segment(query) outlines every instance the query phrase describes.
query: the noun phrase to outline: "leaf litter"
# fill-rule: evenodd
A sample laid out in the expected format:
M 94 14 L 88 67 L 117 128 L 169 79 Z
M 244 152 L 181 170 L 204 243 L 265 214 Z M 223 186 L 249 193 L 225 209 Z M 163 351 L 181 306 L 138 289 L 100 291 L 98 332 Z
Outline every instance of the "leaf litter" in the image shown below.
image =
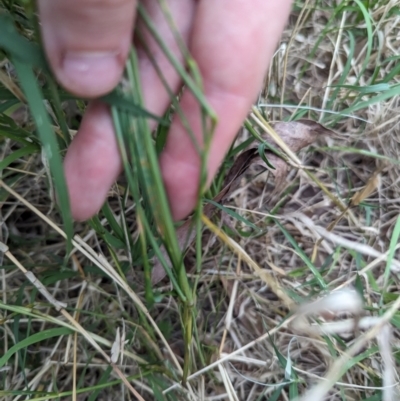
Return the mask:
M 270 171 L 274 177 L 275 187 L 271 194 L 271 197 L 279 193 L 283 189 L 288 172 L 288 164 L 285 160 L 285 155 L 277 142 L 269 134 L 264 134 L 262 138 L 266 143 L 264 154 L 267 161 L 275 168 L 271 169 L 259 154 L 258 147 L 253 146 L 239 154 L 226 176 L 221 190 L 213 199 L 214 202 L 222 205 L 226 203 L 232 193 L 238 188 L 241 176 L 253 165 L 259 165 Z M 276 133 L 283 142 L 291 151 L 295 153 L 312 144 L 322 135 L 332 135 L 333 132 L 321 124 L 309 119 L 300 119 L 300 120 L 288 122 L 278 122 L 272 125 Z M 196 236 L 193 217 L 189 217 L 176 231 L 179 246 L 182 251 L 186 250 L 194 240 Z M 154 262 L 151 279 L 153 284 L 156 284 L 165 278 L 166 274 L 165 270 L 158 258 L 154 258 Z M 203 207 L 203 214 L 210 219 L 218 209 L 214 204 L 208 203 Z M 169 261 L 168 254 L 163 246 L 161 250 L 164 259 Z

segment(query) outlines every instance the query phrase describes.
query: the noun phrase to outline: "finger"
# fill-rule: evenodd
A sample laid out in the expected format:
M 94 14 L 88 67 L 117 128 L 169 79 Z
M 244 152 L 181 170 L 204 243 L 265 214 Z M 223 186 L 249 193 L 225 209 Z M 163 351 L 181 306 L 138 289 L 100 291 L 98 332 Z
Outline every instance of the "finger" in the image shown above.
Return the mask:
M 135 41 L 137 49 L 139 61 L 139 67 L 145 105 L 148 110 L 157 115 L 162 115 L 171 102 L 171 93 L 176 93 L 180 87 L 181 81 L 177 72 L 146 27 L 145 23 L 139 18 L 138 21 L 138 30 L 141 34 L 145 43 L 136 38 Z M 165 44 L 169 50 L 182 65 L 184 64 L 184 59 L 176 40 L 173 32 L 161 9 L 159 0 L 147 0 L 142 2 L 142 4 L 146 10 L 157 29 Z M 183 43 L 188 43 L 195 9 L 195 1 L 180 1 L 168 0 L 166 3 L 177 30 L 177 34 L 181 37 Z M 163 80 L 168 84 L 170 94 L 166 89 Z M 160 78 L 159 71 L 162 73 L 163 79 Z M 154 62 L 157 64 L 158 68 L 154 67 Z
M 120 157 L 108 108 L 97 103 L 88 108 L 76 137 L 68 150 L 65 162 L 65 170 L 70 196 L 73 217 L 78 220 L 84 220 L 90 217 L 98 211 L 106 198 L 108 189 L 117 178 L 121 170 Z M 158 65 L 170 87 L 170 92 L 175 93 L 180 86 L 180 80 L 175 70 L 170 64 L 162 51 L 144 28 L 143 24 L 139 21 L 138 28 L 142 28 L 146 45 L 140 45 L 138 49 L 139 65 L 143 94 L 146 108 L 156 115 L 163 115 L 170 102 L 170 96 L 164 87 L 145 49 L 149 52 Z M 144 5 L 160 32 L 164 41 L 168 47 L 183 64 L 183 59 L 170 29 L 158 5 L 158 0 L 148 0 Z M 194 8 L 194 3 L 190 1 L 181 2 L 169 1 L 170 10 L 178 30 L 184 41 L 188 41 Z
M 118 145 L 114 133 L 112 121 L 110 117 L 108 106 L 94 100 L 88 107 L 81 124 L 79 131 L 70 146 L 64 161 L 64 168 L 69 194 L 73 218 L 80 221 L 88 219 L 102 207 L 108 191 L 121 170 L 121 162 L 119 157 Z
M 39 0 L 38 6 L 39 10 L 44 46 L 51 67 L 60 84 L 73 93 L 79 96 L 91 98 L 103 95 L 111 90 L 117 85 L 123 70 L 132 39 L 132 33 L 136 4 L 135 0 Z
M 235 0 L 221 0 L 217 2 L 202 1 L 198 3 L 190 46 L 191 53 L 197 62 L 203 78 L 204 92 L 208 101 L 218 116 L 218 122 L 211 145 L 208 161 L 208 182 L 212 179 L 258 93 L 265 72 L 290 11 L 291 0 L 255 0 L 251 1 Z M 172 213 L 175 219 L 182 219 L 193 209 L 197 201 L 199 180 L 200 158 L 190 138 L 179 119 L 175 116 L 167 141 L 166 147 L 160 159 L 163 176 L 170 201 Z M 187 89 L 182 98 L 181 106 L 200 144 L 202 136 L 199 104 Z

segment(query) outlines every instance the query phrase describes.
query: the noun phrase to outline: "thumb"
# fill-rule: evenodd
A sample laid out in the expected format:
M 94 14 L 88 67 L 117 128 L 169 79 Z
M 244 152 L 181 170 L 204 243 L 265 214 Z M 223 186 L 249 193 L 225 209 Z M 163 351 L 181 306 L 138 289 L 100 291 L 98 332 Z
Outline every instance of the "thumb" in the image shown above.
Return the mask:
M 38 5 L 45 51 L 51 67 L 60 84 L 73 93 L 82 97 L 98 97 L 112 90 L 117 84 L 121 76 L 130 47 L 136 6 L 136 0 L 39 0 Z

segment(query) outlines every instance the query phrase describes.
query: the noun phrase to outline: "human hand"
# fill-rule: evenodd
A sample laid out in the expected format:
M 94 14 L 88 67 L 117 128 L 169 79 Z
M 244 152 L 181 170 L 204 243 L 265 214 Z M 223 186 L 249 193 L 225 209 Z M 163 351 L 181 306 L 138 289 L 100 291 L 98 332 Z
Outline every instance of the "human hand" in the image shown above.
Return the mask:
M 263 77 L 290 11 L 291 0 L 167 0 L 176 25 L 198 66 L 202 76 L 205 96 L 218 117 L 218 123 L 212 140 L 208 162 L 208 180 L 212 179 L 244 120 L 261 86 Z M 131 44 L 136 8 L 136 0 L 38 0 L 45 50 L 52 69 L 61 85 L 78 96 L 94 99 L 112 90 L 120 81 Z M 101 208 L 109 189 L 122 170 L 122 166 L 109 109 L 105 104 L 95 100 L 89 104 L 78 132 L 68 150 L 64 164 L 73 217 L 78 220 L 88 219 Z M 178 220 L 188 215 L 195 206 L 198 194 L 200 158 L 179 118 L 174 116 L 165 148 L 160 157 L 160 165 L 174 220 Z M 170 102 L 170 98 L 145 52 L 138 45 L 139 70 L 146 109 L 157 115 L 163 115 Z M 169 48 L 182 63 L 182 57 L 171 31 L 156 0 L 144 0 L 143 4 L 152 18 Z M 176 93 L 181 85 L 179 76 L 150 35 L 146 33 L 145 40 L 170 86 Z M 202 136 L 199 106 L 192 94 L 186 89 L 181 99 L 181 107 L 198 139 Z

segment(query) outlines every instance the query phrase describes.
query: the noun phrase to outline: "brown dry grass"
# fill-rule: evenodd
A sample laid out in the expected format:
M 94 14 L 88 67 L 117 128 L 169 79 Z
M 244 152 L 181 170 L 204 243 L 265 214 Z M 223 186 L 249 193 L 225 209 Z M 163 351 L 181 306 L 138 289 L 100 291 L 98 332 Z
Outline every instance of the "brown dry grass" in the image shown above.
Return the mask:
M 244 237 L 230 231 L 231 238 L 262 268 L 269 272 L 284 291 L 296 302 L 319 298 L 338 289 L 355 285 L 364 292 L 363 316 L 379 316 L 393 305 L 399 293 L 398 267 L 399 251 L 395 251 L 389 283 L 385 278 L 386 258 L 395 224 L 400 211 L 399 166 L 399 99 L 395 97 L 366 106 L 333 124 L 334 135 L 322 137 L 312 146 L 298 154 L 304 168 L 291 168 L 286 183 L 279 196 L 269 197 L 274 185 L 270 174 L 249 171 L 226 205 L 257 226 L 260 231 Z M 279 400 L 288 400 L 323 382 L 322 377 L 333 374 L 332 389 L 321 400 L 382 400 L 396 399 L 389 389 L 382 392 L 382 376 L 394 369 L 394 381 L 398 382 L 399 315 L 393 310 L 391 323 L 384 326 L 382 343 L 390 345 L 391 360 L 382 360 L 385 351 L 371 334 L 355 351 L 360 358 L 346 357 L 350 363 L 339 378 L 335 377 L 335 361 L 346 354 L 354 343 L 363 339 L 364 328 L 347 334 L 323 336 L 300 332 L 290 325 L 289 310 L 244 258 L 243 254 L 232 252 L 226 243 L 206 229 L 203 240 L 203 263 L 196 303 L 197 315 L 197 341 L 193 343 L 194 359 L 188 389 L 172 393 L 176 399 L 221 400 L 267 400 L 275 393 Z M 40 279 L 56 300 L 68 303 L 69 311 L 95 339 L 109 356 L 118 326 L 126 333 L 125 357 L 117 364 L 125 376 L 136 375 L 130 383 L 146 400 L 155 399 L 146 377 L 152 372 L 161 371 L 166 388 L 177 383 L 175 361 L 182 365 L 183 349 L 179 304 L 169 293 L 168 279 L 159 283 L 156 288 L 163 296 L 150 312 L 171 347 L 169 351 L 158 336 L 150 337 L 139 308 L 115 281 L 105 278 L 79 250 L 64 264 L 65 242 L 48 224 L 19 200 L 2 191 L 0 242 L 8 244 L 13 255 Z M 354 30 L 356 43 L 353 61 L 344 83 L 352 86 L 359 75 L 366 56 L 368 41 L 365 22 L 354 8 L 342 13 L 329 25 L 337 3 L 309 1 L 306 7 L 294 11 L 270 70 L 260 103 L 301 105 L 307 107 L 306 117 L 329 123 L 335 115 L 312 110 L 326 108 L 330 94 L 343 74 L 350 51 L 349 36 L 338 30 L 339 26 Z M 0 377 L 5 389 L 56 392 L 41 398 L 38 392 L 31 399 L 86 399 L 99 383 L 106 383 L 97 400 L 132 399 L 124 384 L 110 382 L 119 378 L 105 360 L 82 336 L 64 335 L 25 348 L 0 369 Z M 4 268 L 0 272 L 3 307 L 0 312 L 1 350 L 6 351 L 24 337 L 61 325 L 65 318 L 54 310 L 7 258 L 2 258 Z M 369 7 L 374 36 L 371 56 L 366 69 L 360 75 L 359 85 L 368 85 L 376 67 L 381 66 L 377 76 L 382 80 L 395 68 L 397 61 L 382 63 L 399 49 L 400 17 L 391 11 L 396 3 L 380 1 Z M 12 187 L 23 199 L 54 221 L 58 221 L 46 183 L 46 171 L 38 154 L 15 162 L 12 168 L 24 171 Z M 88 224 L 78 224 L 74 231 L 94 250 L 112 263 L 108 247 Z M 372 190 L 360 204 L 343 212 L 321 189 L 322 185 L 345 205 L 369 183 Z M 259 106 L 272 122 L 295 116 L 296 108 Z M 323 278 L 326 287 L 322 288 L 277 222 L 289 233 Z M 141 269 L 128 269 L 127 277 L 138 298 L 145 300 Z M 331 106 L 335 112 L 354 102 L 355 93 L 341 89 Z M 250 230 L 241 221 L 226 217 L 230 230 Z M 1 153 L 3 158 L 14 150 L 13 142 L 3 139 Z M 340 320 L 344 315 L 325 313 L 319 318 L 328 322 Z M 328 30 L 308 64 L 308 56 L 328 25 Z M 194 265 L 195 251 L 191 248 L 186 255 L 186 266 Z M 0 399 L 9 400 L 25 399 L 26 395 L 4 394 Z M 113 200 L 113 211 L 117 217 L 121 214 L 120 204 Z M 135 227 L 135 216 L 129 212 L 128 227 Z M 19 120 L 28 130 L 33 128 L 29 120 Z M 116 256 L 123 262 L 127 257 L 116 249 Z M 292 370 L 281 360 L 282 356 L 290 359 Z M 82 394 L 74 394 L 73 388 L 86 389 Z M 277 396 L 278 385 L 289 381 L 293 383 L 284 385 Z M 357 101 L 365 101 L 374 96 L 367 94 Z M 279 204 L 272 220 L 269 212 Z M 237 141 L 249 137 L 245 130 Z M 312 180 L 305 170 L 310 171 L 317 180 Z M 4 304 L 13 306 L 7 313 Z M 389 83 L 398 83 L 395 75 Z M 142 359 L 152 360 L 147 366 Z

